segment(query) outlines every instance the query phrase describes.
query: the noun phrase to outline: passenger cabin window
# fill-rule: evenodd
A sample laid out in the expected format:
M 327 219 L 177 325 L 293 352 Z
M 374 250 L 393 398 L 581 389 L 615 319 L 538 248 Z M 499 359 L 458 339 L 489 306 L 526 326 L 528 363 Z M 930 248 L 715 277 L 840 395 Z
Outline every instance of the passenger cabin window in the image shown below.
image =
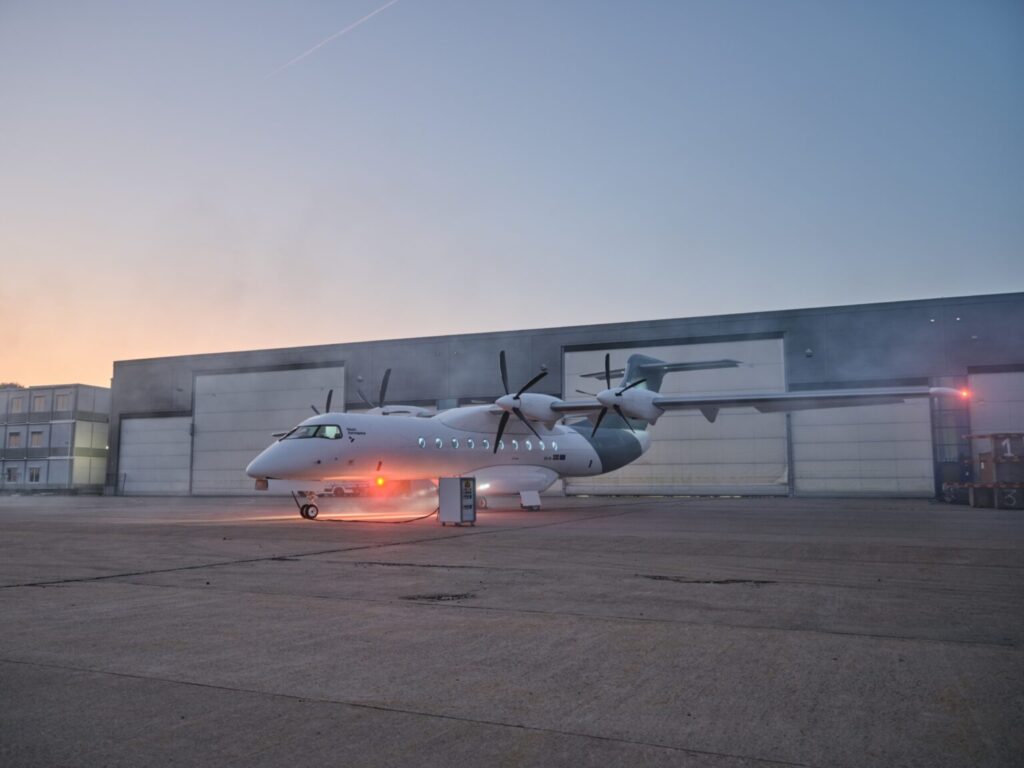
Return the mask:
M 471 450 L 475 448 L 475 444 L 474 440 L 470 438 L 471 439 L 467 439 L 467 447 Z
M 443 447 L 443 443 L 442 439 L 438 437 L 439 438 L 435 438 L 434 445 L 435 443 L 435 447 L 439 449 Z
M 558 451 L 558 446 L 556 442 L 554 441 L 552 441 L 551 446 L 553 451 Z
M 426 446 L 426 442 L 425 438 L 421 437 L 419 437 L 417 441 L 418 444 L 420 448 L 425 448 Z
M 538 444 L 539 450 L 543 451 L 546 450 L 545 447 L 545 443 L 541 440 L 542 441 L 538 441 Z
M 529 439 L 525 441 L 525 446 L 527 451 L 532 451 L 533 445 L 532 447 L 532 443 Z
M 519 449 L 519 445 L 517 440 L 512 440 L 511 443 L 513 452 L 514 451 L 518 451 Z
M 489 440 L 485 439 L 483 440 L 482 441 L 482 446 L 484 450 L 490 450 L 490 445 Z
M 499 440 L 498 446 L 499 450 L 503 450 L 505 449 L 505 445 L 503 440 Z
M 454 438 L 452 438 L 451 443 L 453 449 L 458 449 L 459 447 L 459 443 L 458 439 Z

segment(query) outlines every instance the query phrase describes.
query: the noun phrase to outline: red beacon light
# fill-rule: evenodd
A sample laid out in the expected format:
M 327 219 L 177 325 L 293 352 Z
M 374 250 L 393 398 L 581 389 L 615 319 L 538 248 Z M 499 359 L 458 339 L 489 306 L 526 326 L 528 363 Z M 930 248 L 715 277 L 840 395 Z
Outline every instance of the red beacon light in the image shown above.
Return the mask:
M 964 388 L 959 390 L 959 395 L 961 399 L 966 400 L 970 399 L 971 393 L 969 389 Z

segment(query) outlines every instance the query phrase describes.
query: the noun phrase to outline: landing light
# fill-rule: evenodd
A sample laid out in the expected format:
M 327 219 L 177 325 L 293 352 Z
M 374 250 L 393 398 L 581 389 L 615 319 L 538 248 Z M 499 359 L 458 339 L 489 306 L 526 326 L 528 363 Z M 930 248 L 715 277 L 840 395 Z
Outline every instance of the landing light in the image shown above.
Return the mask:
M 385 483 L 385 479 L 382 477 L 377 477 L 376 480 L 376 484 L 378 487 L 382 487 Z
M 970 389 L 960 389 L 959 393 L 960 397 L 965 400 L 970 399 L 971 395 Z

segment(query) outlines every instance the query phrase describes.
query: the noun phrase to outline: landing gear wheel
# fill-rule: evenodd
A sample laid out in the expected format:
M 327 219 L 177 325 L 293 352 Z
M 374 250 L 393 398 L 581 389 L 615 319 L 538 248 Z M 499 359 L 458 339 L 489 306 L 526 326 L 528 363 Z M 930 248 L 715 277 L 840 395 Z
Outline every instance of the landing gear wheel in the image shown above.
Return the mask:
M 308 505 L 302 504 L 299 509 L 301 518 L 308 519 L 307 515 Z
M 477 497 L 477 508 L 482 510 L 488 508 L 488 502 L 486 497 Z
M 306 507 L 306 511 L 305 515 L 306 519 L 312 520 L 316 519 L 318 513 L 318 509 L 317 505 L 313 504 L 307 504 Z

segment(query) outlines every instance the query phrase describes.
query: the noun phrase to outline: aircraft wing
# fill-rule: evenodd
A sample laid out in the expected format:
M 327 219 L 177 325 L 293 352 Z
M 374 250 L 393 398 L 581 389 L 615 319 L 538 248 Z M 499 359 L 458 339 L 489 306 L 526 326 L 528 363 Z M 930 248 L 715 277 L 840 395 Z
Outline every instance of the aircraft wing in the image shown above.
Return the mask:
M 725 408 L 751 407 L 763 413 L 783 412 L 826 408 L 899 403 L 912 398 L 938 396 L 965 397 L 964 392 L 950 388 L 918 386 L 882 388 L 794 391 L 770 393 L 749 393 L 718 395 L 670 395 L 655 397 L 652 402 L 658 408 L 664 410 L 699 410 L 710 421 L 714 421 L 719 410 Z M 563 401 L 552 405 L 552 410 L 568 414 L 585 413 L 599 410 L 603 406 L 595 399 Z

